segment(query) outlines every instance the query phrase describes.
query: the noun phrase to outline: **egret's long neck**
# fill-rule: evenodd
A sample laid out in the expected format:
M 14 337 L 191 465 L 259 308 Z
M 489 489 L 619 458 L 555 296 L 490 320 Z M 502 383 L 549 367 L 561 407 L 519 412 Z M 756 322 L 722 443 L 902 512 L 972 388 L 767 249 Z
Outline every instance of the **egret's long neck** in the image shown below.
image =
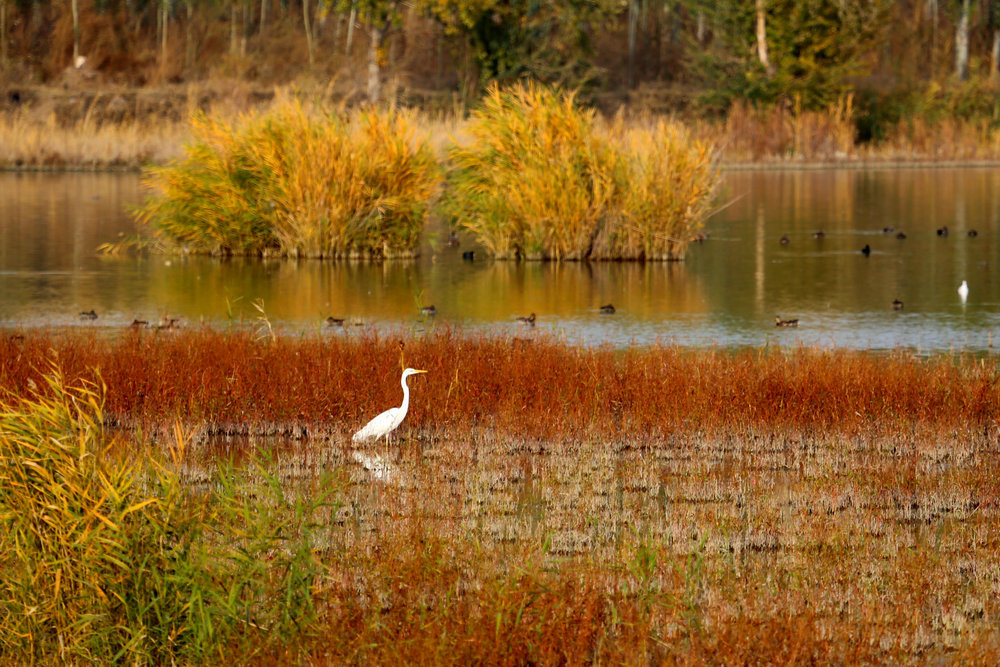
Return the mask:
M 400 408 L 404 413 L 408 410 L 409 398 L 409 391 L 408 386 L 406 382 L 406 377 L 401 377 L 401 384 L 403 391 L 403 401 Z

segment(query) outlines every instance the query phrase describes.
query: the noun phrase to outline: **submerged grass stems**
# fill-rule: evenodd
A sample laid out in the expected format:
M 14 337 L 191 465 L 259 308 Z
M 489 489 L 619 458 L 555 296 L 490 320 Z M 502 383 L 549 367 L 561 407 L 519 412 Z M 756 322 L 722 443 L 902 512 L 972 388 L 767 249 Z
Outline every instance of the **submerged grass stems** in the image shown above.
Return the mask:
M 157 192 L 137 213 L 137 217 L 169 243 L 187 252 L 314 257 L 414 257 L 430 200 L 439 181 L 439 168 L 425 140 L 416 138 L 411 116 L 402 112 L 365 110 L 348 119 L 332 114 L 308 114 L 296 103 L 285 103 L 263 115 L 232 124 L 207 116 L 196 116 L 191 123 L 196 139 L 187 147 L 185 158 L 169 165 L 148 170 L 145 182 Z
M 625 131 L 620 120 L 610 129 L 597 122 L 594 112 L 580 109 L 572 96 L 536 84 L 517 85 L 509 89 L 492 88 L 467 127 L 471 139 L 449 150 L 450 172 L 442 211 L 473 233 L 496 257 L 538 259 L 682 259 L 688 242 L 706 218 L 719 176 L 714 153 L 705 142 L 694 139 L 676 123 L 659 121 Z
M 313 549 L 319 535 L 317 517 L 331 506 L 336 486 L 324 478 L 292 494 L 260 464 L 241 471 L 220 464 L 203 493 L 182 485 L 173 469 L 183 461 L 185 439 L 180 430 L 170 446 L 172 460 L 165 464 L 147 463 L 144 452 L 131 451 L 104 427 L 103 386 L 67 381 L 57 370 L 40 377 L 41 384 L 34 396 L 5 394 L 0 400 L 0 587 L 4 601 L 0 615 L 0 657 L 24 663 L 43 661 L 148 664 L 218 660 L 227 646 L 237 645 L 245 656 L 283 645 L 314 618 L 312 589 L 319 572 Z

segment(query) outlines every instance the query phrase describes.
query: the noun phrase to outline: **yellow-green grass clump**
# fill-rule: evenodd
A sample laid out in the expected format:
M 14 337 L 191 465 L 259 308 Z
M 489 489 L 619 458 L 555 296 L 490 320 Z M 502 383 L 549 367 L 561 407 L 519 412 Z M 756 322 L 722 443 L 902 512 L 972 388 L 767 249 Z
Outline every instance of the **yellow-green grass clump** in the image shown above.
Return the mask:
M 533 84 L 517 85 L 505 91 L 493 86 L 469 123 L 470 140 L 449 150 L 451 167 L 442 211 L 470 231 L 498 258 L 553 259 L 642 259 L 682 260 L 688 243 L 707 217 L 719 177 L 714 150 L 705 142 L 692 138 L 680 125 L 662 120 L 626 130 L 621 122 L 605 129 L 592 111 L 578 108 L 574 95 Z
M 198 492 L 182 484 L 174 469 L 183 463 L 185 437 L 179 431 L 170 449 L 173 461 L 165 465 L 143 462 L 104 428 L 103 387 L 68 384 L 54 371 L 33 396 L 0 396 L 0 600 L 0 661 L 25 665 L 47 660 L 63 663 L 187 664 L 221 658 L 223 648 L 237 645 L 245 656 L 283 644 L 293 631 L 299 636 L 314 617 L 312 586 L 320 571 L 313 552 L 319 508 L 328 507 L 329 480 L 294 501 L 286 498 L 282 485 L 259 466 L 247 475 L 224 465 L 207 480 L 211 492 Z
M 234 125 L 202 114 L 191 120 L 195 139 L 186 147 L 184 159 L 146 171 L 145 183 L 156 192 L 136 213 L 140 222 L 151 225 L 159 239 L 186 252 L 328 258 L 380 258 L 416 256 L 430 200 L 440 182 L 440 169 L 425 139 L 416 137 L 414 127 L 408 114 L 396 111 L 364 110 L 349 118 L 331 114 L 307 114 L 297 103 L 287 103 L 260 117 L 251 116 Z

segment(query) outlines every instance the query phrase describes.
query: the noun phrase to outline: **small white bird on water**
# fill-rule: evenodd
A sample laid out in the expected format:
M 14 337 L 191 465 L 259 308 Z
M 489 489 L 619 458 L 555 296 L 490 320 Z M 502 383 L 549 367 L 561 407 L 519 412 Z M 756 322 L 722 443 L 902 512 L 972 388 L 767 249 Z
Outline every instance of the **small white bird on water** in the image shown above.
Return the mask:
M 958 289 L 958 293 L 963 304 L 967 299 L 969 292 L 969 288 L 966 281 L 964 279 Z
M 403 401 L 401 406 L 388 409 L 374 418 L 352 436 L 352 442 L 361 442 L 372 439 L 376 439 L 384 436 L 388 442 L 389 434 L 401 424 L 407 414 L 409 403 L 409 390 L 405 379 L 412 375 L 425 373 L 428 371 L 407 368 L 403 371 L 400 382 L 403 390 Z

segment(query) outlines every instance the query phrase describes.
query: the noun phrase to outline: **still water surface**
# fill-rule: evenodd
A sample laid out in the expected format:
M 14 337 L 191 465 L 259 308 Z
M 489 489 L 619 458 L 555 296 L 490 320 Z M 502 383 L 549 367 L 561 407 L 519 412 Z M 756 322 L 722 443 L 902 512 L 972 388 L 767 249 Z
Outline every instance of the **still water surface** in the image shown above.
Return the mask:
M 457 249 L 444 245 L 444 234 L 431 234 L 420 259 L 376 264 L 337 262 L 150 256 L 97 256 L 97 245 L 136 231 L 127 210 L 144 196 L 137 176 L 116 174 L 0 174 L 0 326 L 122 327 L 137 319 L 181 318 L 182 324 L 252 322 L 259 314 L 251 304 L 261 299 L 271 322 L 287 330 L 323 330 L 332 335 L 350 335 L 359 328 L 323 329 L 325 317 L 343 317 L 377 327 L 426 327 L 446 323 L 463 328 L 517 333 L 553 332 L 574 343 L 624 345 L 663 342 L 694 346 L 818 345 L 881 350 L 905 346 L 920 352 L 990 350 L 1000 327 L 1000 169 L 993 168 L 864 170 L 732 171 L 725 174 L 725 207 L 708 222 L 708 241 L 692 245 L 684 263 L 518 263 L 489 261 L 467 237 Z M 800 319 L 798 328 L 775 328 L 774 316 Z M 539 318 L 533 331 L 513 318 L 533 312 Z M 421 316 L 420 307 L 433 304 L 439 312 L 435 319 Z M 967 279 L 971 293 L 963 303 L 956 288 Z M 100 316 L 93 322 L 80 319 L 79 312 L 93 310 Z M 475 261 L 463 261 L 462 252 L 477 249 Z M 614 304 L 614 315 L 601 314 L 600 305 Z M 891 309 L 893 299 L 904 301 L 902 310 Z M 948 237 L 935 233 L 947 225 Z

